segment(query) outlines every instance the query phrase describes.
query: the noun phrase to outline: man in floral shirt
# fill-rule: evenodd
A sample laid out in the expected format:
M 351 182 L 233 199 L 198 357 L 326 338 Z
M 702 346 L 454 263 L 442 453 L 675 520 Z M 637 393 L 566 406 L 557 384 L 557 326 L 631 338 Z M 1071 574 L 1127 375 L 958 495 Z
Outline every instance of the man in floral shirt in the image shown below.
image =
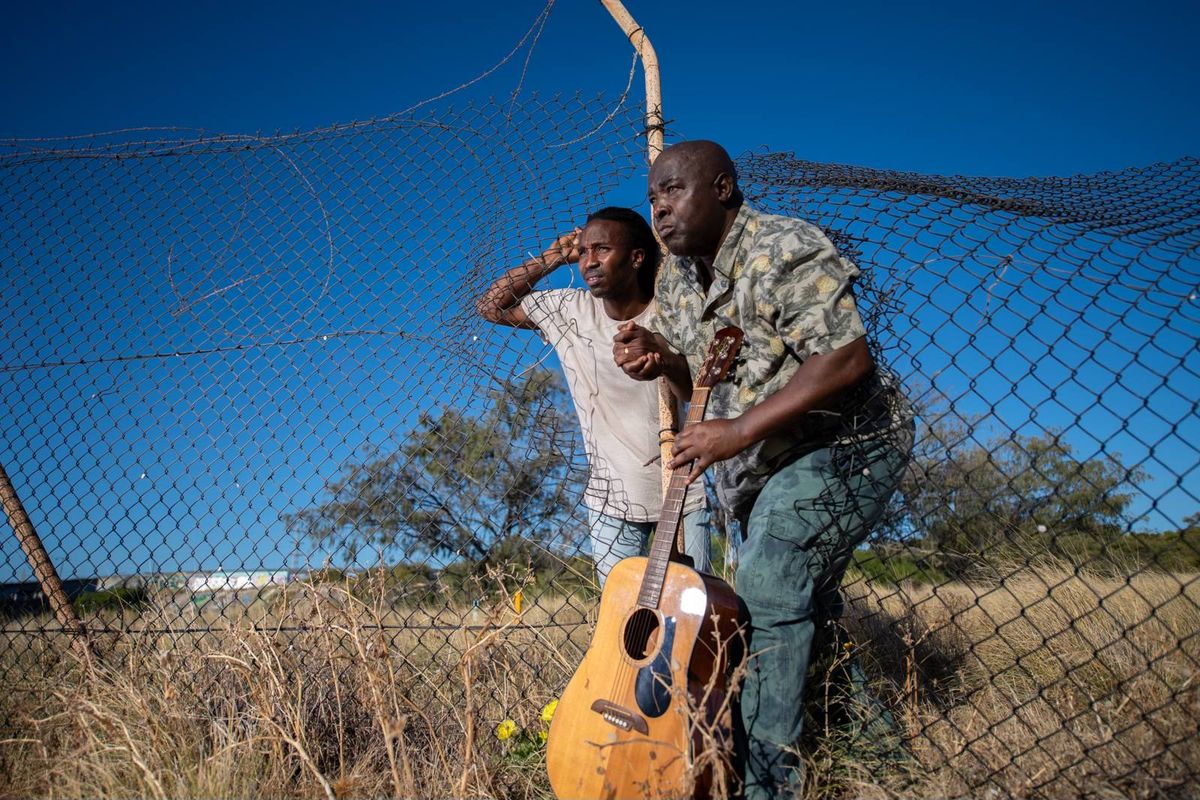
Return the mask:
M 912 420 L 893 384 L 876 370 L 851 288 L 860 270 L 840 255 L 819 228 L 801 220 L 762 214 L 744 204 L 731 159 L 718 144 L 698 140 L 669 147 L 655 162 L 648 179 L 653 223 L 671 254 L 659 277 L 657 333 L 638 327 L 616 334 L 613 357 L 626 373 L 641 380 L 665 376 L 678 397 L 685 399 L 715 331 L 731 324 L 745 331 L 743 346 L 731 377 L 711 391 L 709 418 L 682 431 L 676 439 L 672 468 L 692 463 L 691 481 L 714 464 L 718 497 L 728 513 L 741 521 L 744 537 L 735 584 L 749 611 L 751 660 L 741 698 L 746 798 L 791 797 L 799 772 L 795 750 L 803 725 L 805 680 L 819 629 L 842 612 L 838 586 L 853 551 L 879 520 L 901 477 L 912 445 Z

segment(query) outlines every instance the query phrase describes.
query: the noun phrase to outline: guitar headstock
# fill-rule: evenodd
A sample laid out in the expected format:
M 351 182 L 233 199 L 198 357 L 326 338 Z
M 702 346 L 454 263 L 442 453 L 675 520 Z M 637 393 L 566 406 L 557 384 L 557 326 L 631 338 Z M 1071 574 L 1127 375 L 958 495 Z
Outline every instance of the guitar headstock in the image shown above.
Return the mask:
M 741 345 L 743 337 L 743 331 L 737 327 L 729 326 L 718 331 L 710 345 L 699 374 L 693 381 L 693 386 L 706 388 L 714 386 L 726 376 Z

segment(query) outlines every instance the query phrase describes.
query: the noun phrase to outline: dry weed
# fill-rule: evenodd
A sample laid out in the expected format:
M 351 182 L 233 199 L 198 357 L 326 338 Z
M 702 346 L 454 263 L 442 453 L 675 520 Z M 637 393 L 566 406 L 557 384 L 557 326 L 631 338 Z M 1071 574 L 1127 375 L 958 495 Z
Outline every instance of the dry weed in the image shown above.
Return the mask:
M 128 632 L 98 641 L 103 658 L 90 670 L 69 656 L 66 640 L 8 631 L 0 643 L 17 680 L 0 699 L 0 797 L 212 797 L 216 796 L 549 798 L 541 758 L 515 758 L 493 734 L 498 721 L 511 717 L 520 729 L 536 730 L 539 712 L 565 685 L 590 637 L 585 603 L 544 594 L 517 614 L 512 593 L 525 584 L 511 576 L 495 576 L 478 609 L 451 603 L 432 609 L 394 606 L 381 586 L 365 594 L 329 584 L 310 585 L 232 614 L 164 607 L 106 622 Z M 1196 576 L 1142 572 L 1128 578 L 1087 574 L 1061 564 L 1047 564 L 988 583 L 892 587 L 850 582 L 846 624 L 877 693 L 902 727 L 911 759 L 903 763 L 877 758 L 844 732 L 826 727 L 806 748 L 806 798 L 966 797 L 1184 797 L 1200 793 L 1192 782 L 1200 770 L 1200 583 Z

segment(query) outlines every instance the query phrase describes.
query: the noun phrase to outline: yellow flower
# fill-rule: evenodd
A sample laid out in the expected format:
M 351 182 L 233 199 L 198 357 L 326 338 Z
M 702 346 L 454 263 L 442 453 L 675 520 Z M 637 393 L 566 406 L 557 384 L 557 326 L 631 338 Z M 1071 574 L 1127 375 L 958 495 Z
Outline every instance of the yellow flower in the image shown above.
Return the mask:
M 510 719 L 505 719 L 496 727 L 496 737 L 502 741 L 508 740 L 516 733 L 517 729 L 516 723 Z
M 548 736 L 548 732 L 544 730 L 539 730 L 538 735 L 539 742 L 544 743 L 547 741 Z
M 554 699 L 543 707 L 540 717 L 543 722 L 550 723 L 553 717 L 558 704 L 558 699 Z

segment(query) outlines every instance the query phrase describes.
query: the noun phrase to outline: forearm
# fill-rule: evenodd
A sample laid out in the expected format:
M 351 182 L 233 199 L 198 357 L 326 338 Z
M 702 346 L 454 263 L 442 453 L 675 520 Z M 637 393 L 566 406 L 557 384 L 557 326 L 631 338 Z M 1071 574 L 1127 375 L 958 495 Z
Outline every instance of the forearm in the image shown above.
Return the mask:
M 520 301 L 533 291 L 537 283 L 564 263 L 561 258 L 550 258 L 544 256 L 537 258 L 533 258 L 501 275 L 477 301 L 476 308 L 483 317 L 493 322 L 499 322 L 505 313 L 519 305 Z
M 683 355 L 673 352 L 661 335 L 656 333 L 655 338 L 659 348 L 658 356 L 661 360 L 661 377 L 666 380 L 672 392 L 680 402 L 686 402 L 690 400 L 693 389 L 693 383 L 688 362 Z
M 859 339 L 831 353 L 812 357 L 806 360 L 783 388 L 736 419 L 734 424 L 745 447 L 793 427 L 806 413 L 831 408 L 839 397 L 865 379 L 874 371 L 875 366 L 864 339 Z

